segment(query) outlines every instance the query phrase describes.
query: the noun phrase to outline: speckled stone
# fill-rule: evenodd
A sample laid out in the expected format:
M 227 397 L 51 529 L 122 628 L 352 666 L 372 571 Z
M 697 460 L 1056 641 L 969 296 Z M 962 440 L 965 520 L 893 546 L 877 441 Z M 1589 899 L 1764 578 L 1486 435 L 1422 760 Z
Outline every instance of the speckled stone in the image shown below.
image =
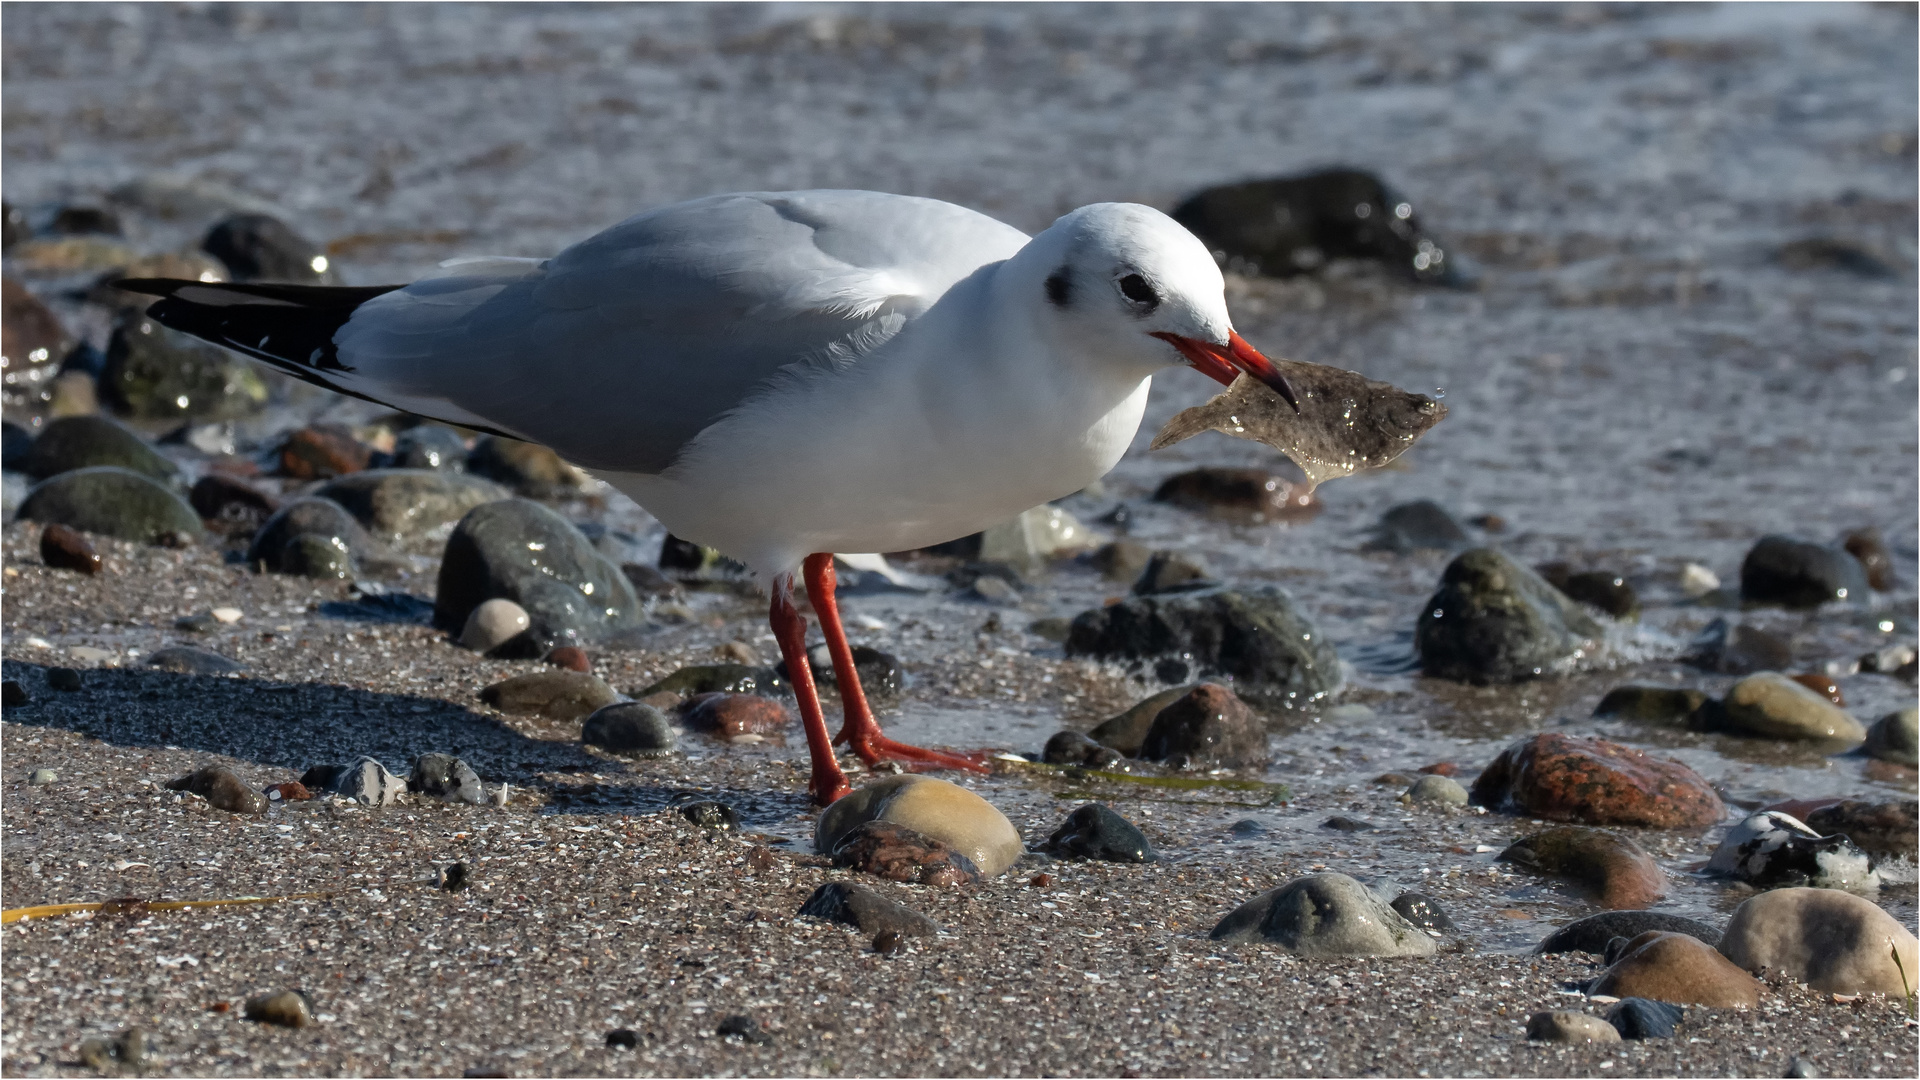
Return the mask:
M 484 688 L 479 696 L 484 703 L 511 715 L 537 715 L 547 719 L 569 721 L 580 719 L 621 699 L 620 695 L 602 679 L 590 674 L 554 669 L 516 676 Z
M 1306 956 L 1427 956 L 1437 952 L 1436 942 L 1359 882 L 1345 874 L 1325 873 L 1302 877 L 1244 903 L 1220 921 L 1209 935 L 1213 940 L 1239 943 L 1261 941 L 1282 945 L 1287 951 Z
M 1671 829 L 1706 828 L 1725 817 L 1725 806 L 1711 786 L 1688 766 L 1598 738 L 1541 733 L 1507 747 L 1475 781 L 1470 792 L 1473 803 L 1496 809 L 1508 809 L 1550 820 L 1602 825 L 1633 825 Z

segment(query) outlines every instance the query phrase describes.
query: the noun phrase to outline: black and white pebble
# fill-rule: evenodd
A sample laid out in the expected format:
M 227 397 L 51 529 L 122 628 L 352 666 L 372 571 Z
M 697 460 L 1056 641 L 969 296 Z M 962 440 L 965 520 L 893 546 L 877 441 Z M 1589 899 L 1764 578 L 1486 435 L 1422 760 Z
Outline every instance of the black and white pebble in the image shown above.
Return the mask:
M 771 1037 L 757 1020 L 742 1013 L 723 1017 L 716 1029 L 716 1034 L 722 1037 L 737 1037 L 748 1043 L 756 1045 L 764 1045 L 772 1042 Z
M 1089 803 L 1074 810 L 1050 836 L 1045 848 L 1047 852 L 1061 857 L 1116 862 L 1142 863 L 1156 861 L 1158 856 L 1145 836 L 1135 825 L 1110 808 L 1098 803 Z
M 482 781 L 468 764 L 454 756 L 440 753 L 428 753 L 417 758 L 407 784 L 408 791 L 430 796 L 449 803 L 484 804 L 488 801 Z
M 1676 1026 L 1684 1020 L 1685 1010 L 1674 1004 L 1637 997 L 1628 997 L 1616 1002 L 1605 1015 L 1605 1019 L 1615 1027 L 1624 1039 L 1633 1040 L 1674 1037 Z
M 1404 918 L 1415 926 L 1428 931 L 1452 931 L 1456 926 L 1436 899 L 1424 894 L 1409 891 L 1402 893 L 1392 901 L 1390 906 Z
M 1741 880 L 1757 887 L 1798 886 L 1875 889 L 1881 881 L 1873 859 L 1844 835 L 1823 836 L 1798 819 L 1781 811 L 1764 811 L 1752 815 L 1731 829 L 1707 865 L 1708 873 Z
M 678 811 L 689 822 L 700 827 L 723 831 L 737 831 L 740 826 L 740 816 L 734 808 L 724 803 L 712 800 L 703 800 L 682 805 Z
M 408 791 L 407 781 L 392 773 L 379 760 L 363 756 L 351 764 L 316 766 L 307 770 L 300 782 L 310 790 L 325 790 L 354 800 L 366 806 L 385 806 L 399 801 Z

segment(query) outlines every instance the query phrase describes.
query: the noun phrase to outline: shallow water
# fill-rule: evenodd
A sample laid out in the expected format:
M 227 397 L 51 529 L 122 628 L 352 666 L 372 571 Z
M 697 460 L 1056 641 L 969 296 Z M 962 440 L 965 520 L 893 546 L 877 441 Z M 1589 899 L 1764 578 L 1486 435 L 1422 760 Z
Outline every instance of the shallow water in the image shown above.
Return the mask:
M 1771 531 L 1827 541 L 1860 524 L 1886 530 L 1902 581 L 1868 608 L 1743 616 L 1794 638 L 1799 668 L 1819 671 L 1916 632 L 1915 22 L 1912 7 L 1784 4 L 1707 7 L 1014 7 L 6 6 L 4 191 L 29 208 L 164 173 L 223 183 L 280 206 L 354 284 L 404 280 L 458 254 L 544 255 L 645 207 L 716 191 L 846 185 L 950 198 L 1033 231 L 1070 207 L 1110 198 L 1168 206 L 1203 185 L 1336 163 L 1377 169 L 1479 278 L 1472 292 L 1410 288 L 1369 267 L 1337 265 L 1315 279 L 1230 281 L 1237 328 L 1269 353 L 1345 366 L 1443 398 L 1451 416 L 1393 468 L 1321 487 L 1324 512 L 1304 524 L 1229 525 L 1145 500 L 1165 475 L 1199 465 L 1278 464 L 1269 449 L 1211 434 L 1149 455 L 1151 433 L 1216 387 L 1191 371 L 1161 377 L 1134 450 L 1103 486 L 1066 504 L 1089 522 L 1124 500 L 1135 540 L 1202 554 L 1230 582 L 1280 582 L 1340 648 L 1349 686 L 1326 714 L 1282 725 L 1273 777 L 1292 785 L 1300 810 L 1260 810 L 1275 826 L 1253 843 L 1369 850 L 1381 874 L 1418 876 L 1421 861 L 1388 843 L 1300 833 L 1343 800 L 1388 813 L 1374 776 L 1446 759 L 1476 768 L 1519 734 L 1540 729 L 1598 733 L 1686 760 L 1744 806 L 1792 795 L 1912 796 L 1912 777 L 1873 780 L 1859 758 L 1586 718 L 1604 691 L 1628 680 L 1724 689 L 1731 681 L 1676 664 L 1683 643 L 1723 610 L 1682 596 L 1678 570 L 1698 561 L 1732 584 L 1745 549 Z M 1627 575 L 1647 607 L 1603 669 L 1519 687 L 1476 689 L 1411 674 L 1410 630 L 1447 559 L 1362 551 L 1366 528 L 1389 506 L 1418 497 L 1508 522 L 1492 541 L 1529 563 L 1553 559 Z M 1061 568 L 988 632 L 989 608 L 890 592 L 848 598 L 847 610 L 883 624 L 858 636 L 935 668 L 978 639 L 1008 674 L 959 699 L 910 698 L 893 730 L 905 740 L 1035 750 L 1054 729 L 1095 722 L 1149 687 L 1088 678 L 1092 690 L 1070 693 L 1059 649 L 1020 631 L 1033 617 L 1073 614 L 1120 590 L 1085 569 Z M 1809 237 L 1858 243 L 1898 270 L 1891 279 L 1783 265 L 1772 253 Z M 1913 686 L 1876 675 L 1840 676 L 1851 709 L 1866 721 L 1914 700 Z M 197 236 L 206 216 L 131 216 L 140 241 L 161 248 Z M 1737 895 L 1687 880 L 1668 906 L 1683 911 L 1726 910 Z M 1405 828 L 1476 830 L 1497 847 L 1512 821 L 1416 818 Z M 660 530 L 617 494 L 600 517 L 652 539 Z M 1706 857 L 1693 841 L 1658 852 L 1672 870 Z M 743 626 L 753 604 L 700 600 Z M 1911 884 L 1886 899 L 1910 922 Z M 1539 935 L 1486 931 L 1504 945 Z

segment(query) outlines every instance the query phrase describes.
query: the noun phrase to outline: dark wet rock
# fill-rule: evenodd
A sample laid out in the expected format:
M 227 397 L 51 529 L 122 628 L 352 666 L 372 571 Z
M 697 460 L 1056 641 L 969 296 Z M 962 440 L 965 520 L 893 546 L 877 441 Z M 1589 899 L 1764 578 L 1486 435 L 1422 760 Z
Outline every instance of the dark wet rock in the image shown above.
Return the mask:
M 310 1001 L 304 993 L 290 990 L 249 999 L 245 1002 L 243 1014 L 247 1020 L 290 1028 L 302 1028 L 314 1022 Z
M 621 1049 L 632 1050 L 637 1048 L 640 1042 L 640 1035 L 635 1030 L 628 1028 L 616 1028 L 608 1031 L 604 1038 L 605 1046 L 609 1049 Z
M 370 757 L 362 757 L 349 765 L 323 765 L 310 768 L 301 778 L 300 783 L 311 790 L 324 790 L 352 799 L 366 806 L 385 806 L 398 802 L 408 789 L 407 781 L 392 773 L 380 762 Z
M 329 424 L 311 424 L 288 433 L 278 452 L 279 471 L 283 475 L 299 479 L 328 479 L 365 470 L 369 465 L 373 452 L 371 448 L 361 442 L 344 426 Z
M 1791 1055 L 1785 1076 L 1794 1080 L 1816 1080 L 1823 1075 L 1812 1061 L 1800 1055 Z
M 1275 585 L 1240 592 L 1222 589 L 1162 596 L 1133 597 L 1116 604 L 1090 610 L 1076 617 L 1065 650 L 1069 657 L 1087 656 L 1112 660 L 1175 660 L 1191 673 L 1229 675 L 1239 696 L 1262 707 L 1303 707 L 1326 696 L 1340 686 L 1339 660 L 1331 644 Z M 1167 681 L 1188 681 L 1185 675 Z
M 375 541 L 346 509 L 328 498 L 306 497 L 290 501 L 275 512 L 258 531 L 245 554 L 246 564 L 275 572 L 337 578 L 343 568 L 349 575 L 358 560 L 379 555 Z M 303 537 L 312 537 L 325 546 L 292 543 Z
M 1798 271 L 1835 270 L 1868 279 L 1889 280 L 1898 278 L 1898 272 L 1877 254 L 1854 242 L 1830 237 L 1813 237 L 1789 242 L 1774 252 L 1774 260 L 1785 268 Z
M 0 400 L 10 417 L 39 417 L 49 410 L 53 397 L 52 383 L 75 344 L 73 338 L 52 310 L 19 282 L 9 277 L 0 280 Z M 8 468 L 18 468 L 17 463 L 9 462 Z
M 596 710 L 583 721 L 581 739 L 584 744 L 618 755 L 659 756 L 673 752 L 677 748 L 678 736 L 665 714 L 653 706 L 637 702 L 616 702 Z
M 1920 666 L 1920 654 L 1911 643 L 1900 642 L 1863 655 L 1858 662 L 1859 670 L 1864 673 L 1873 673 L 1904 679 L 1910 682 L 1915 680 L 1917 666 Z
M 1089 732 L 1089 738 L 1128 757 L 1140 757 L 1147 735 L 1160 712 L 1168 706 L 1188 695 L 1196 686 L 1184 685 L 1171 688 L 1149 696 L 1119 715 L 1102 722 Z
M 1233 824 L 1229 830 L 1230 834 L 1238 839 L 1248 839 L 1266 834 L 1267 830 L 1265 825 L 1255 819 L 1244 819 Z
M 829 882 L 818 887 L 795 914 L 851 926 L 870 936 L 888 932 L 904 936 L 932 936 L 938 933 L 939 926 L 925 915 L 885 897 L 865 886 L 848 882 Z
M 237 282 L 268 282 L 302 284 L 331 284 L 335 280 L 322 249 L 270 214 L 238 213 L 226 217 L 213 226 L 203 239 L 201 249 L 221 262 Z
M 1717 945 L 1721 932 L 1706 924 L 1669 913 L 1637 910 L 1619 910 L 1602 912 L 1576 920 L 1557 929 L 1535 947 L 1534 952 L 1541 955 L 1571 952 L 1583 952 L 1604 956 L 1609 942 L 1615 938 L 1632 938 L 1650 930 L 1686 934 L 1711 945 Z
M 189 493 L 189 503 L 210 529 L 224 534 L 254 536 L 280 507 L 278 499 L 241 479 L 221 473 L 209 472 L 195 482 Z
M 140 543 L 178 543 L 180 538 L 198 538 L 204 532 L 201 520 L 185 500 L 161 484 L 137 472 L 114 466 L 94 466 L 61 473 L 31 488 L 17 515 L 23 519 L 64 525 L 83 531 Z
M 253 789 L 228 767 L 215 765 L 207 766 L 164 784 L 167 789 L 189 792 L 200 796 L 216 809 L 242 814 L 260 814 L 265 812 L 269 802 L 263 794 Z
M 725 1016 L 721 1019 L 715 1033 L 722 1038 L 735 1037 L 754 1045 L 766 1045 L 772 1042 L 772 1037 L 762 1026 L 758 1020 L 743 1014 Z
M 1750 603 L 1806 610 L 1834 600 L 1861 603 L 1869 597 L 1866 571 L 1858 559 L 1843 549 L 1802 541 L 1778 534 L 1762 538 L 1747 554 L 1741 566 L 1741 599 Z
M 904 938 L 898 933 L 891 930 L 885 930 L 875 935 L 872 942 L 872 948 L 876 953 L 886 956 L 891 956 L 900 952 L 904 947 Z
M 164 326 L 136 312 L 129 312 L 112 334 L 106 352 L 104 370 L 99 381 L 102 395 L 120 414 L 144 421 L 237 419 L 255 414 L 267 403 L 269 392 L 266 381 L 252 363 L 226 350 Z
M 1604 907 L 1615 910 L 1647 908 L 1665 893 L 1666 875 L 1648 853 L 1629 838 L 1600 829 L 1576 826 L 1564 826 L 1533 833 L 1514 842 L 1497 856 L 1497 861 L 1516 864 L 1543 873 L 1570 878 Z
M 793 715 L 779 700 L 754 694 L 716 692 L 696 695 L 687 701 L 681 713 L 681 720 L 688 729 L 726 741 L 756 740 L 783 734 L 796 721 Z
M 1434 941 L 1356 880 L 1344 874 L 1327 873 L 1303 877 L 1248 901 L 1222 919 L 1209 935 L 1213 940 L 1235 942 L 1265 941 L 1281 945 L 1290 952 L 1308 956 L 1379 956 L 1432 955 L 1437 951 Z
M 1403 796 L 1408 802 L 1416 805 L 1463 806 L 1468 804 L 1469 798 L 1467 790 L 1451 777 L 1440 775 L 1425 775 L 1415 782 Z
M 24 213 L 21 209 L 5 202 L 0 202 L 0 247 L 9 248 L 31 237 L 31 228 L 28 224 Z
M 278 561 L 278 571 L 289 575 L 319 579 L 346 580 L 356 576 L 356 565 L 352 554 L 338 538 L 312 533 L 302 533 L 289 539 L 281 550 Z
M 436 886 L 445 892 L 462 892 L 471 885 L 472 869 L 465 862 L 456 862 L 438 870 Z
M 676 582 L 654 567 L 645 564 L 632 562 L 622 562 L 618 565 L 639 597 L 646 598 L 664 598 L 677 599 L 684 595 L 684 589 Z
M 484 688 L 480 694 L 481 702 L 510 715 L 533 715 L 562 722 L 580 719 L 620 700 L 620 695 L 602 679 L 590 674 L 561 670 L 533 672 L 512 677 Z
M 1762 811 L 1744 819 L 1730 830 L 1705 867 L 1710 874 L 1741 880 L 1760 889 L 1782 886 L 1808 886 L 1830 888 L 1877 888 L 1880 879 L 1870 856 L 1844 835 L 1824 835 L 1791 815 L 1776 811 Z
M 1213 684 L 1202 684 L 1165 707 L 1155 717 L 1142 744 L 1141 758 L 1166 762 L 1179 761 L 1196 768 L 1263 768 L 1271 758 L 1264 724 L 1258 716 L 1228 688 Z
M 10 420 L 0 421 L 0 466 L 9 472 L 24 471 L 34 436 L 22 426 Z
M 50 689 L 62 692 L 79 692 L 83 687 L 83 681 L 80 672 L 74 669 L 65 667 L 51 667 L 46 669 L 45 678 Z
M 472 609 L 494 596 L 512 600 L 526 609 L 532 623 L 522 639 L 529 645 L 528 659 L 543 656 L 558 646 L 592 643 L 618 631 L 637 628 L 644 622 L 639 602 L 625 576 L 562 517 L 538 503 L 518 498 L 487 504 L 466 513 L 447 542 L 438 580 L 435 625 L 450 631 L 461 629 Z
M 1916 804 L 1911 801 L 1896 801 L 1876 804 L 1863 801 L 1843 800 L 1809 811 L 1802 820 L 1818 833 L 1844 835 L 1864 850 L 1878 854 L 1915 856 L 1920 829 Z
M 1867 577 L 1869 586 L 1874 590 L 1885 591 L 1897 588 L 1898 582 L 1894 560 L 1880 529 L 1871 527 L 1849 531 L 1842 539 L 1842 548 L 1860 563 Z
M 1262 469 L 1210 467 L 1180 473 L 1162 482 L 1153 495 L 1154 500 L 1226 519 L 1253 522 L 1297 520 L 1313 516 L 1322 508 L 1306 485 Z
M 1763 672 L 1745 677 L 1728 690 L 1712 720 L 1716 730 L 1767 738 L 1830 741 L 1859 744 L 1866 738 L 1865 726 L 1825 697 L 1778 672 Z
M 722 554 L 715 549 L 696 544 L 668 534 L 663 541 L 662 547 L 657 559 L 657 565 L 662 570 L 673 572 L 684 578 L 701 579 L 729 578 L 743 576 L 749 572 L 744 565 Z
M 1617 1002 L 1608 1009 L 1605 1018 L 1619 1033 L 1621 1038 L 1631 1040 L 1674 1037 L 1677 1025 L 1684 1020 L 1685 1010 L 1676 1005 L 1639 997 L 1627 997 Z
M 41 480 L 76 469 L 97 466 L 117 466 L 170 485 L 178 477 L 178 468 L 146 443 L 140 436 L 114 420 L 99 416 L 71 416 L 51 421 L 33 441 L 22 468 L 32 479 Z
M 1150 595 L 1192 591 L 1219 585 L 1203 562 L 1172 552 L 1161 551 L 1154 553 L 1131 589 L 1134 595 Z
M 1072 731 L 1061 731 L 1050 737 L 1043 750 L 1042 761 L 1049 764 L 1084 766 L 1094 768 L 1108 768 L 1119 763 L 1124 759 L 1119 752 L 1096 741 L 1083 733 Z
M 1884 715 L 1868 729 L 1864 748 L 1869 755 L 1882 760 L 1910 766 L 1920 765 L 1920 710 L 1910 706 Z
M 64 235 L 83 235 L 94 234 L 120 237 L 125 231 L 118 214 L 103 206 L 83 204 L 68 204 L 58 208 L 46 226 L 46 233 Z
M 417 758 L 407 784 L 408 791 L 440 799 L 445 802 L 482 805 L 488 802 L 484 786 L 474 770 L 463 761 L 451 755 L 439 753 L 427 753 Z
M 1322 822 L 1321 827 L 1343 832 L 1373 831 L 1378 827 L 1369 822 L 1347 816 L 1335 815 Z
M 1553 820 L 1599 825 L 1632 825 L 1671 829 L 1700 829 L 1720 822 L 1726 811 L 1718 795 L 1706 781 L 1687 766 L 1598 738 L 1542 733 L 1508 746 L 1471 785 L 1472 803 Z
M 1526 1037 L 1532 1041 L 1580 1045 L 1591 1044 L 1617 1043 L 1621 1041 L 1621 1033 L 1607 1020 L 1585 1013 L 1561 1010 L 1536 1012 L 1529 1017 L 1526 1028 Z
M 1587 990 L 1590 995 L 1606 995 L 1620 998 L 1637 997 L 1678 1004 L 1697 1004 L 1720 1008 L 1750 1008 L 1756 1005 L 1763 987 L 1757 980 L 1700 940 L 1684 934 L 1650 930 L 1628 941 L 1619 955 Z
M 468 448 L 457 431 L 435 424 L 421 424 L 407 430 L 396 437 L 393 451 L 382 464 L 389 468 L 459 471 L 465 469 L 468 458 Z
M 1621 576 L 1605 571 L 1572 572 L 1564 563 L 1547 563 L 1534 567 L 1543 579 L 1574 601 L 1594 607 L 1614 619 L 1629 620 L 1638 618 L 1640 606 L 1636 590 Z
M 226 675 L 247 670 L 247 665 L 214 652 L 188 645 L 171 645 L 154 651 L 146 658 L 146 665 L 161 670 L 184 674 L 205 675 Z
M 1703 691 L 1693 689 L 1629 685 L 1615 688 L 1607 693 L 1596 706 L 1593 715 L 1598 718 L 1616 718 L 1646 722 L 1704 727 L 1705 712 L 1713 699 Z
M 1412 925 L 1423 930 L 1446 932 L 1455 929 L 1455 925 L 1438 901 L 1431 897 L 1417 892 L 1404 892 L 1394 899 L 1390 906 Z
M 1151 844 L 1138 827 L 1110 808 L 1098 803 L 1089 803 L 1074 810 L 1050 836 L 1044 850 L 1059 857 L 1115 862 L 1140 863 L 1156 861 L 1158 857 Z
M 1384 513 L 1375 527 L 1374 537 L 1367 544 L 1368 549 L 1404 553 L 1423 550 L 1461 551 L 1471 546 L 1471 541 L 1463 527 L 1443 508 L 1430 500 L 1420 500 L 1392 507 Z
M 81 532 L 62 524 L 49 524 L 42 531 L 38 550 L 44 564 L 52 568 L 72 570 L 89 575 L 99 574 L 104 567 L 103 559 Z
M 890 653 L 864 645 L 853 645 L 851 649 L 857 675 L 863 691 L 871 702 L 877 704 L 889 702 L 898 698 L 906 682 L 905 670 L 899 659 Z M 823 643 L 808 649 L 808 661 L 816 686 L 825 687 L 836 686 L 829 648 Z M 790 679 L 783 659 L 773 670 L 783 683 Z
M 1456 557 L 1443 574 L 1441 586 L 1425 606 L 1416 626 L 1415 645 L 1426 675 L 1481 684 L 1515 682 L 1562 670 L 1596 649 L 1604 631 L 1582 609 L 1527 568 L 1496 551 L 1482 547 Z
M 371 532 L 391 543 L 425 538 L 443 526 L 460 520 L 474 509 L 509 499 L 509 491 L 489 481 L 460 473 L 422 469 L 389 469 L 370 469 L 338 477 L 316 490 L 315 495 L 338 502 Z
M 739 813 L 726 803 L 710 800 L 703 800 L 682 805 L 678 810 L 685 819 L 696 826 L 722 831 L 737 831 L 740 826 Z
M 1114 581 L 1136 581 L 1147 567 L 1153 556 L 1152 550 L 1145 545 L 1133 540 L 1118 540 L 1101 546 L 1087 557 L 1088 564 L 1105 578 Z
M 765 696 L 793 696 L 789 685 L 774 669 L 758 666 L 724 663 L 682 667 L 666 677 L 637 692 L 634 696 L 642 698 L 665 691 L 688 697 L 704 693 L 753 693 Z
M 1348 168 L 1328 168 L 1302 174 L 1212 187 L 1190 196 L 1171 215 L 1202 240 L 1226 269 L 1237 273 L 1283 277 L 1315 271 L 1331 260 L 1351 258 L 1381 263 L 1396 275 L 1413 282 L 1456 286 L 1470 284 L 1457 259 L 1424 228 L 1410 203 L 1369 172 Z
M 868 820 L 856 825 L 841 838 L 831 851 L 833 865 L 873 874 L 885 879 L 946 887 L 955 887 L 979 884 L 983 878 L 979 869 L 963 854 L 910 828 L 883 820 Z
M 1806 984 L 1817 992 L 1841 994 L 1884 994 L 1896 1000 L 1910 999 L 1915 983 L 1917 941 L 1909 927 L 1869 899 L 1843 890 L 1801 887 L 1770 890 L 1744 901 L 1733 913 L 1719 950 L 1738 968 Z
M 561 646 L 550 651 L 544 659 L 546 663 L 572 672 L 589 673 L 592 669 L 591 660 L 586 651 L 576 646 Z
M 554 501 L 582 494 L 585 475 L 564 461 L 552 450 L 542 445 L 492 436 L 483 436 L 475 444 L 467 459 L 467 471 L 495 481 L 523 497 Z
M 1687 662 L 1717 673 L 1739 675 L 1788 668 L 1792 662 L 1793 649 L 1790 641 L 1769 631 L 1729 621 L 1723 617 L 1715 619 L 1696 636 L 1683 658 Z
M 30 703 L 30 697 L 23 685 L 16 680 L 7 679 L 0 683 L 0 707 L 9 709 L 23 707 Z

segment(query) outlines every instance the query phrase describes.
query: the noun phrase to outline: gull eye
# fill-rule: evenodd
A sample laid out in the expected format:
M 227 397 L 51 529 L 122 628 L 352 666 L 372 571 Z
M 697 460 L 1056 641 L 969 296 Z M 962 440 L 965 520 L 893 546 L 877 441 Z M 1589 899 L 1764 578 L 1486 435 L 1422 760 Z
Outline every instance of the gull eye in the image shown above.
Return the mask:
M 1122 276 L 1117 283 L 1119 288 L 1125 298 L 1132 303 L 1140 305 L 1150 311 L 1159 304 L 1160 299 L 1150 284 L 1138 273 Z

